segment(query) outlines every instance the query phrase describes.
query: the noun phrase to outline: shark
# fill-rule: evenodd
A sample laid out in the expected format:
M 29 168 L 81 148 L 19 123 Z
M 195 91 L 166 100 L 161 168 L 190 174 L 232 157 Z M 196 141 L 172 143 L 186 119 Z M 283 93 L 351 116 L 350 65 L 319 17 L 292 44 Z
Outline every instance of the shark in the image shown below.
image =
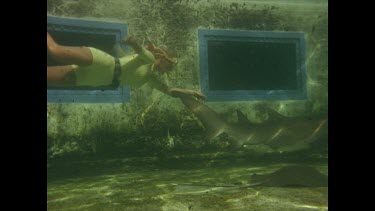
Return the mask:
M 266 147 L 267 152 L 290 152 L 302 150 L 310 148 L 312 143 L 317 140 L 326 139 L 328 140 L 328 119 L 326 116 L 310 118 L 311 117 L 290 117 L 284 116 L 272 109 L 267 109 L 268 115 L 273 117 L 269 120 L 261 123 L 256 123 L 249 121 L 247 117 L 240 110 L 236 110 L 238 119 L 238 123 L 230 123 L 224 119 L 215 111 L 202 102 L 192 97 L 182 97 L 181 100 L 184 105 L 198 118 L 205 128 L 207 132 L 206 139 L 211 141 L 222 134 L 226 134 L 229 138 L 229 141 L 232 148 L 237 149 L 250 148 L 256 146 Z
M 304 165 L 290 165 L 281 168 L 276 171 L 269 174 L 260 174 L 262 175 L 255 174 L 251 175 L 249 182 L 250 186 L 259 186 L 280 187 L 284 187 L 288 186 L 293 187 L 326 187 L 328 186 L 328 176 L 319 172 L 318 170 L 313 167 Z
M 260 174 L 253 173 L 250 177 L 247 183 L 238 182 L 230 184 L 226 183 L 211 184 L 195 182 L 194 183 L 190 183 L 176 184 L 182 186 L 196 186 L 209 187 L 232 188 L 245 188 L 258 186 L 269 187 L 328 187 L 328 175 L 322 173 L 312 166 L 306 165 L 291 164 L 280 168 L 272 173 Z

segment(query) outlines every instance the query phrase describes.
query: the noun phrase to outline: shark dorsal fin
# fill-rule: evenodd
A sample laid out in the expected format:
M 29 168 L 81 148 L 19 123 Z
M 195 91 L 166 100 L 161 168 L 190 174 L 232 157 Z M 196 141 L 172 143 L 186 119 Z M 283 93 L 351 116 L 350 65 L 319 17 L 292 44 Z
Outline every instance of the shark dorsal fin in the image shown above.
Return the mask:
M 277 120 L 283 119 L 287 118 L 276 111 L 270 108 L 266 108 L 269 118 L 267 119 L 272 121 L 275 120 Z
M 246 124 L 248 125 L 252 124 L 248 119 L 241 111 L 237 109 L 237 111 L 236 109 L 238 119 L 238 123 L 242 124 Z

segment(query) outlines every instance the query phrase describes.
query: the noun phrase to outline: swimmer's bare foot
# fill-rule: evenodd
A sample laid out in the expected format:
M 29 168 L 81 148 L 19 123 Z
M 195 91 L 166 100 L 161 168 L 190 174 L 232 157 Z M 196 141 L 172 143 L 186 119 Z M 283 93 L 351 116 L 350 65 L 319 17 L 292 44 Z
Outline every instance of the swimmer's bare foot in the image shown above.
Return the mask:
M 52 49 L 53 48 L 57 46 L 57 44 L 49 33 L 47 31 L 47 52 L 50 52 Z
M 54 42 L 54 41 L 50 34 L 47 32 L 47 45 L 50 43 Z

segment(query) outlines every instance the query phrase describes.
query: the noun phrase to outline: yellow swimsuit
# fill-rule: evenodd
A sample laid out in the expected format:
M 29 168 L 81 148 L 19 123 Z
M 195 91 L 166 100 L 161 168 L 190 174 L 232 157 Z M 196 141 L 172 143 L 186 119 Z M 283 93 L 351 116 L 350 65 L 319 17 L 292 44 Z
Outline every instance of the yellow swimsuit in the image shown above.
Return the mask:
M 115 61 L 112 56 L 100 50 L 93 48 L 89 47 L 93 56 L 93 63 L 88 66 L 84 66 L 72 65 L 73 68 L 76 74 L 76 86 L 104 86 L 112 84 L 114 72 L 115 65 Z M 119 58 L 121 69 L 120 81 L 120 85 L 129 85 L 133 87 L 139 87 L 148 81 L 153 72 L 153 64 L 155 60 L 154 55 L 143 47 L 142 50 L 139 54 L 130 55 Z
M 126 56 L 119 58 L 120 64 L 121 66 L 120 85 L 129 85 L 136 88 L 140 87 L 148 81 L 153 72 L 153 66 L 155 59 L 152 53 L 142 47 L 142 51 L 138 54 Z

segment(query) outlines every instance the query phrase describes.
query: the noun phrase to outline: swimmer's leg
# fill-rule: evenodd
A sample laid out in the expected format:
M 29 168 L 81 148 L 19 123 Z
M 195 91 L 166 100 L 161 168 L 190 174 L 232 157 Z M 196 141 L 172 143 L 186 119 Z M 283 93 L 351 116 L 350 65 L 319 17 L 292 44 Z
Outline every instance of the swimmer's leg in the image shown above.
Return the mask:
M 52 58 L 54 60 L 61 63 L 66 64 L 73 64 L 81 66 L 84 66 L 91 65 L 93 61 L 93 57 L 91 52 L 89 48 L 85 47 L 79 47 L 65 46 L 57 44 L 48 32 L 47 33 L 47 52 Z
M 50 86 L 74 86 L 76 83 L 76 76 L 72 66 L 70 65 L 66 65 L 68 66 L 57 66 L 47 67 L 47 85 Z

